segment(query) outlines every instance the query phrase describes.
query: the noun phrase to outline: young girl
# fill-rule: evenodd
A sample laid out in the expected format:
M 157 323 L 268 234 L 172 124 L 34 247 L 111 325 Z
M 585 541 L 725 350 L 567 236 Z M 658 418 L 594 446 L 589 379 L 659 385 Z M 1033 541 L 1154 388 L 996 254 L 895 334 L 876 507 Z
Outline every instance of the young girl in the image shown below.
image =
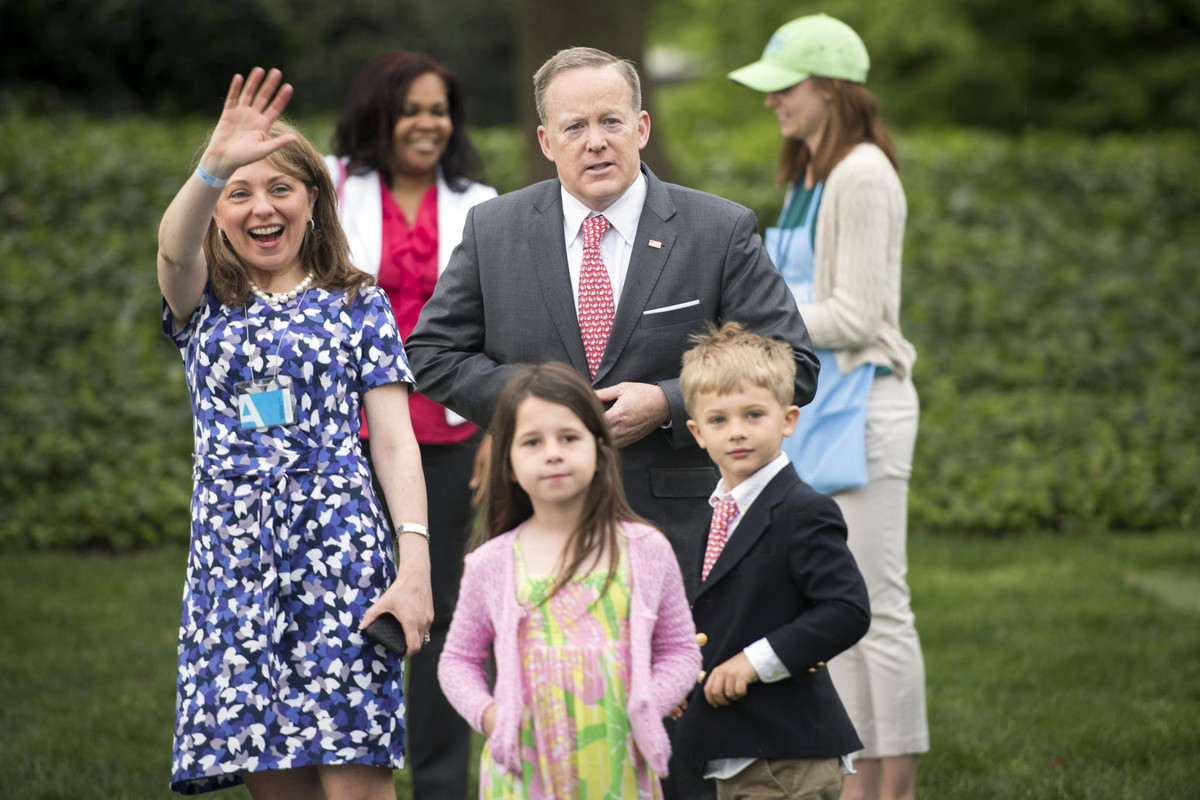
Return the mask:
M 489 737 L 481 757 L 480 782 L 482 798 L 661 797 L 658 777 L 666 774 L 670 746 L 661 720 L 694 684 L 701 660 L 679 568 L 666 537 L 636 517 L 623 495 L 617 451 L 593 390 L 577 372 L 560 363 L 519 367 L 501 393 L 491 428 L 494 437 L 483 545 L 466 558 L 459 599 L 439 665 L 439 678 L 448 700 L 473 727 Z M 485 665 L 494 654 L 495 688 L 489 691 Z

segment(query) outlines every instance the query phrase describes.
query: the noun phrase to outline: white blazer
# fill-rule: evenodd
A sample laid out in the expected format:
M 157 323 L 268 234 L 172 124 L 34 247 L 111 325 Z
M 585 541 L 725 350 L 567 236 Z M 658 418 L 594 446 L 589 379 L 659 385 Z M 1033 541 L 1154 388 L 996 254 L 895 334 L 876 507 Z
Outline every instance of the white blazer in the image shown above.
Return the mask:
M 335 155 L 325 156 L 326 164 L 339 195 L 338 209 L 340 219 L 350 245 L 352 262 L 362 271 L 375 275 L 379 273 L 382 251 L 382 208 L 379 174 L 375 170 L 359 175 L 347 175 L 340 186 L 344 166 Z M 438 252 L 438 276 L 443 273 L 454 249 L 460 243 L 467 213 L 471 207 L 496 196 L 496 189 L 472 181 L 464 191 L 455 191 L 446 183 L 439 168 L 437 176 Z
M 382 205 L 379 173 L 374 170 L 360 175 L 345 174 L 345 162 L 330 154 L 324 158 L 338 196 L 338 214 L 349 243 L 352 263 L 359 269 L 375 276 L 379 275 L 382 252 Z M 439 169 L 437 174 L 438 276 L 442 275 L 453 251 L 461 241 L 469 208 L 498 195 L 493 187 L 471 182 L 464 191 L 455 191 L 448 185 Z M 453 425 L 465 423 L 465 418 L 446 408 L 447 422 Z

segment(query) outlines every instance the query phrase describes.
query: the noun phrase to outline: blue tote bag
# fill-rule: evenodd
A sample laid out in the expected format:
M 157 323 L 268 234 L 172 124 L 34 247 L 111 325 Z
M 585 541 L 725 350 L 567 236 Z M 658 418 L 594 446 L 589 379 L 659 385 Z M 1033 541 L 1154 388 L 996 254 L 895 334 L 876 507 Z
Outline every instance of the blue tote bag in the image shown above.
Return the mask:
M 865 364 L 847 373 L 841 373 L 833 350 L 816 349 L 820 370 L 816 393 L 811 403 L 802 408 L 795 431 L 783 441 L 783 447 L 801 479 L 823 494 L 831 495 L 868 483 L 865 437 L 868 401 L 875 372 L 874 364 Z M 813 302 L 813 228 L 824 184 L 816 184 L 801 225 L 793 228 L 768 228 L 763 240 L 769 255 L 783 276 L 799 305 Z M 787 206 L 795 201 L 797 192 L 793 189 Z M 785 208 L 780 220 L 786 218 L 789 209 Z

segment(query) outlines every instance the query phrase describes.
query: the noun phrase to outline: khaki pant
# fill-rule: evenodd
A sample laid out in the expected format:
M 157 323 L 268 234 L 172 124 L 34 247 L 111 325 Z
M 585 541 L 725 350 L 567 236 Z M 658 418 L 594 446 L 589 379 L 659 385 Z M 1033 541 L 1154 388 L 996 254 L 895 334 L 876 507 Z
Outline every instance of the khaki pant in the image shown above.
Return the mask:
M 869 632 L 853 647 L 830 661 L 829 674 L 865 748 L 855 757 L 874 758 L 924 753 L 929 747 L 925 699 L 925 676 L 922 652 L 910 604 L 906 557 L 908 484 L 917 431 L 919 400 L 910 381 L 892 376 L 876 376 L 870 397 L 866 437 L 869 484 L 834 496 L 847 522 L 849 547 L 863 575 L 868 589 L 872 616 Z
M 788 759 L 758 759 L 745 769 L 730 778 L 717 780 L 717 800 L 765 800 L 772 797 L 781 800 L 838 800 L 844 778 L 841 758 L 792 758 Z

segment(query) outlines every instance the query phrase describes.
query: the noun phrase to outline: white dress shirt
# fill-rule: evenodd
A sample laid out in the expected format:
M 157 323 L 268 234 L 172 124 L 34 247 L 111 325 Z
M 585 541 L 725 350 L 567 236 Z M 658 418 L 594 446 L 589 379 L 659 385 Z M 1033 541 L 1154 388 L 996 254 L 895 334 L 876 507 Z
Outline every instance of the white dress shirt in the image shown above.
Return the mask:
M 570 281 L 578 315 L 579 309 L 579 284 L 583 255 L 583 239 L 582 226 L 585 219 L 592 216 L 602 215 L 609 221 L 610 228 L 601 239 L 600 246 L 601 257 L 611 279 L 615 313 L 619 303 L 629 264 L 633 245 L 647 193 L 646 177 L 639 171 L 637 178 L 616 201 L 600 214 L 592 211 L 563 188 L 561 192 L 564 223 L 564 230 Z

